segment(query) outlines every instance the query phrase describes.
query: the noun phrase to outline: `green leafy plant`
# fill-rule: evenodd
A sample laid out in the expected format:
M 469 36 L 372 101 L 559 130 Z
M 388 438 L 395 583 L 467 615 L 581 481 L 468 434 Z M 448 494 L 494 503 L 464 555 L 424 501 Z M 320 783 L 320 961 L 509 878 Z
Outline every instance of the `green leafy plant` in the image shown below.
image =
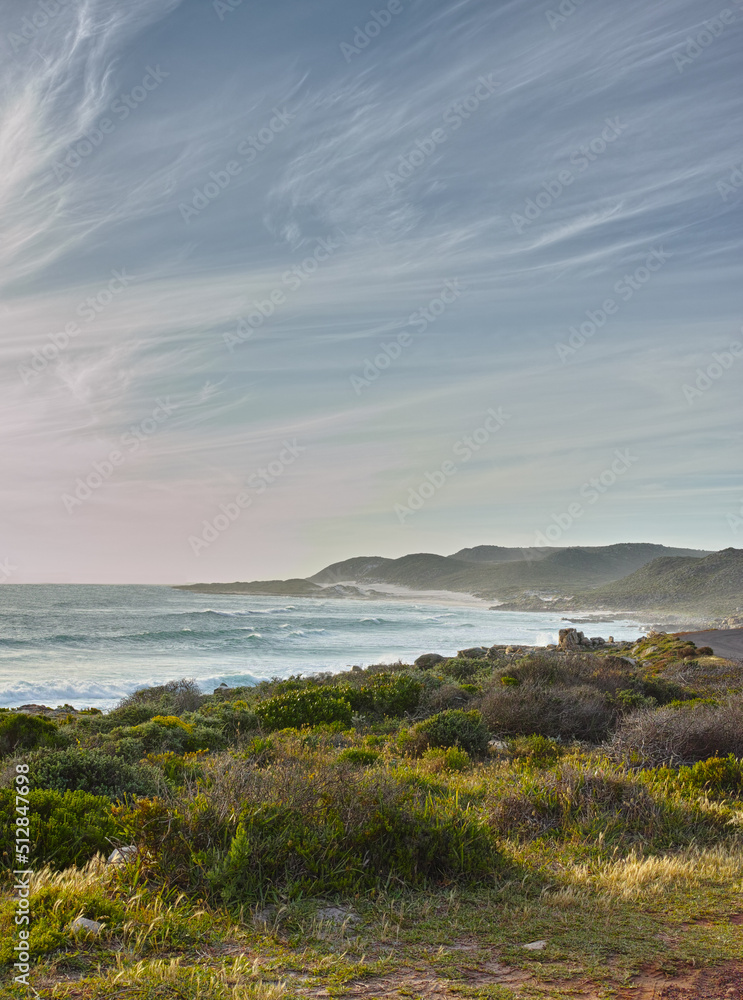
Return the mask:
M 30 865 L 37 867 L 47 864 L 57 870 L 87 862 L 98 852 L 107 853 L 111 850 L 111 839 L 116 835 L 118 828 L 113 816 L 111 801 L 106 797 L 93 795 L 83 791 L 58 791 L 38 789 L 28 792 L 28 811 L 30 847 Z M 12 870 L 19 867 L 14 855 L 14 826 L 17 820 L 15 789 L 0 789 L 0 848 L 3 866 Z
M 318 687 L 301 690 L 291 690 L 268 699 L 255 706 L 255 712 L 264 728 L 270 731 L 337 722 L 350 727 L 352 719 L 352 709 L 348 700 L 334 689 Z

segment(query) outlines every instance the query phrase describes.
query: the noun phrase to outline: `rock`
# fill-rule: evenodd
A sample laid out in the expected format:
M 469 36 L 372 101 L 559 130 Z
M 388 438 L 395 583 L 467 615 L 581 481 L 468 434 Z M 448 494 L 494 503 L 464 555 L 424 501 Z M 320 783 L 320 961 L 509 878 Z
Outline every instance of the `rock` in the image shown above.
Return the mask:
M 120 866 L 128 864 L 135 859 L 138 854 L 138 849 L 136 845 L 125 845 L 115 849 L 108 858 L 107 863 L 109 865 Z
M 317 915 L 320 919 L 328 921 L 335 924 L 354 924 L 360 922 L 360 917 L 352 911 L 336 906 L 328 906 L 322 908 L 317 911 Z
M 91 934 L 96 935 L 100 933 L 103 928 L 103 924 L 78 915 L 70 924 L 69 929 L 74 935 L 87 934 Z
M 572 650 L 581 648 L 585 639 L 584 634 L 573 627 L 559 630 L 558 645 L 560 649 Z
M 499 751 L 508 751 L 508 746 L 506 742 L 502 740 L 496 739 L 492 739 L 488 741 L 488 746 L 493 749 Z
M 512 655 L 522 653 L 523 651 L 522 647 L 516 646 L 511 645 L 506 647 L 505 651 L 506 655 Z
M 544 949 L 547 945 L 547 940 L 540 940 L 521 945 L 525 950 L 536 951 L 540 951 Z
M 446 657 L 440 655 L 435 653 L 430 653 L 419 656 L 414 662 L 414 666 L 415 666 L 421 669 L 429 669 L 446 660 Z
M 461 658 L 470 659 L 479 659 L 487 657 L 489 650 L 487 647 L 474 647 L 458 651 L 457 656 Z

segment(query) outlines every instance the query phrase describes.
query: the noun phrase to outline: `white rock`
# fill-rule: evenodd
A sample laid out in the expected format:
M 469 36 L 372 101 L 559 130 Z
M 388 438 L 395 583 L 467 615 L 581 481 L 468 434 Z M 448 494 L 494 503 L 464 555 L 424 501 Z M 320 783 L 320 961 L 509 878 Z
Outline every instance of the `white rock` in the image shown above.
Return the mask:
M 136 845 L 125 845 L 115 849 L 108 858 L 107 864 L 112 865 L 123 865 L 127 864 L 135 859 L 138 853 L 138 849 Z
M 103 924 L 78 915 L 71 923 L 69 929 L 75 935 L 79 934 L 90 933 L 96 935 L 103 929 Z
M 539 951 L 544 949 L 547 944 L 547 940 L 540 940 L 536 941 L 522 945 L 524 949 L 532 951 Z

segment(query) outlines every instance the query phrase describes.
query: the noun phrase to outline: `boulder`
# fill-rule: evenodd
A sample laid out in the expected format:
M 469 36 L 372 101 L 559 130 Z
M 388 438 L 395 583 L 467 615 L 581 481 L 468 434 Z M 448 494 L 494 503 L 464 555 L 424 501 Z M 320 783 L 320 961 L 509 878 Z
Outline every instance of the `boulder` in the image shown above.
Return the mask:
M 461 658 L 470 659 L 480 659 L 488 656 L 489 650 L 487 647 L 472 647 L 470 648 L 458 651 L 457 656 Z
M 115 849 L 110 855 L 107 861 L 107 865 L 119 866 L 126 865 L 135 859 L 138 854 L 138 849 L 136 845 L 125 845 Z
M 420 656 L 414 661 L 414 665 L 420 669 L 429 669 L 446 660 L 446 657 L 440 655 L 435 653 L 428 653 Z
M 585 640 L 584 633 L 579 631 L 573 627 L 559 630 L 558 645 L 560 649 L 572 650 L 582 648 Z
M 69 928 L 72 934 L 77 935 L 88 934 L 97 935 L 103 930 L 103 924 L 78 915 L 70 924 Z

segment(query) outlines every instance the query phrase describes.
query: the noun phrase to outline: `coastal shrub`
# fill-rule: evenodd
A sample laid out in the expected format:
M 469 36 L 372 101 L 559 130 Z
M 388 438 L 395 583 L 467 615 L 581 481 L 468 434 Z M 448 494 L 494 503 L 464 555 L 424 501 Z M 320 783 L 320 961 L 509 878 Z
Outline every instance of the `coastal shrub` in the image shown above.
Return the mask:
M 653 711 L 646 710 L 633 713 L 622 720 L 609 745 L 609 752 L 615 757 L 636 765 L 649 766 L 691 764 L 713 757 L 728 756 L 743 757 L 743 698 L 736 696 L 721 704 L 709 704 L 698 700 L 689 707 L 683 704 L 676 707 L 669 706 Z
M 125 741 L 134 741 L 130 746 L 139 748 L 139 758 L 153 753 L 173 752 L 179 754 L 204 750 L 213 750 L 224 749 L 228 743 L 221 729 L 219 719 L 206 721 L 197 716 L 195 722 L 188 722 L 176 716 L 154 716 L 153 718 L 136 726 L 114 728 L 109 735 L 114 741 L 118 752 L 119 744 Z
M 463 708 L 471 699 L 473 694 L 477 692 L 476 688 L 455 683 L 446 683 L 438 687 L 429 689 L 421 700 L 420 707 L 425 711 L 435 713 L 448 709 Z
M 483 696 L 480 707 L 483 718 L 490 731 L 505 737 L 536 735 L 569 740 L 575 739 L 596 742 L 606 738 L 619 713 L 618 707 L 612 705 L 609 697 L 603 692 L 590 685 L 567 687 L 560 684 L 546 685 L 529 679 L 516 685 L 494 685 Z
M 322 750 L 298 756 L 277 755 L 270 767 L 261 767 L 240 756 L 225 753 L 205 760 L 203 783 L 166 800 L 149 798 L 114 810 L 127 840 L 142 847 L 149 876 L 201 898 L 212 892 L 214 900 L 238 908 L 268 897 L 355 891 L 381 886 L 419 884 L 483 877 L 493 870 L 497 857 L 489 831 L 477 812 L 444 789 L 378 768 L 340 762 Z
M 111 840 L 116 834 L 117 828 L 109 799 L 82 791 L 56 791 L 45 789 L 33 789 L 28 794 L 28 810 L 30 847 L 30 864 L 35 868 L 48 864 L 56 870 L 84 863 L 100 852 L 107 853 L 112 849 Z M 15 843 L 16 801 L 14 789 L 0 789 L 0 847 L 3 867 L 11 869 L 20 867 L 14 855 Z
M 457 802 L 454 796 L 433 797 L 377 771 L 359 770 L 322 776 L 319 789 L 307 789 L 306 772 L 283 773 L 281 795 L 260 796 L 244 809 L 228 852 L 213 867 L 207 880 L 223 902 L 234 909 L 269 896 L 356 892 L 380 886 L 410 886 L 434 884 L 454 879 L 483 878 L 494 871 L 499 861 L 486 825 L 473 811 Z
M 565 752 L 565 748 L 555 739 L 538 735 L 532 735 L 515 738 L 509 741 L 509 749 L 513 759 L 528 766 L 540 768 L 550 766 Z
M 348 701 L 354 712 L 366 714 L 370 713 L 382 716 L 399 717 L 414 710 L 419 703 L 424 685 L 407 675 L 381 673 L 371 677 L 368 682 L 358 688 L 346 687 L 339 689 Z
M 422 754 L 422 763 L 426 769 L 435 773 L 454 773 L 466 770 L 471 764 L 471 760 L 467 752 L 457 747 L 450 747 L 445 749 L 436 747 L 430 747 Z
M 732 754 L 725 757 L 711 757 L 691 765 L 685 765 L 678 768 L 662 767 L 653 772 L 646 772 L 660 782 L 662 786 L 679 789 L 684 792 L 697 794 L 701 792 L 712 797 L 733 797 L 740 798 L 743 794 L 743 761 Z
M 439 670 L 447 676 L 459 681 L 470 679 L 481 670 L 483 669 L 484 664 L 482 660 L 457 657 L 448 660 L 439 666 Z
M 53 721 L 23 713 L 10 712 L 0 714 L 0 756 L 5 756 L 26 751 L 45 746 L 50 747 L 58 745 L 60 741 L 58 728 Z
M 268 699 L 255 706 L 255 712 L 262 726 L 269 731 L 338 722 L 347 727 L 351 727 L 352 717 L 352 709 L 348 700 L 332 688 L 318 688 L 299 690 L 291 690 Z
M 260 728 L 260 720 L 256 713 L 250 709 L 244 700 L 237 700 L 233 702 L 224 702 L 218 705 L 214 718 L 218 721 L 222 732 L 232 741 L 239 740 L 243 737 L 247 736 Z
M 130 764 L 100 750 L 92 749 L 70 748 L 59 751 L 44 749 L 33 752 L 27 759 L 29 770 L 28 774 L 31 787 L 53 790 L 58 792 L 79 791 L 118 800 L 130 795 L 145 796 L 155 794 L 160 784 L 159 773 L 150 764 Z
M 157 715 L 178 715 L 194 711 L 201 705 L 205 698 L 195 681 L 183 679 L 156 686 L 140 689 L 123 699 L 116 708 L 111 711 L 106 718 L 110 725 L 136 725 L 146 721 Z
M 479 711 L 464 711 L 460 709 L 451 709 L 437 714 L 418 724 L 413 728 L 411 751 L 418 756 L 430 747 L 439 748 L 458 747 L 475 757 L 486 756 L 488 749 L 489 734 Z
M 643 783 L 619 771 L 591 769 L 566 763 L 546 772 L 524 771 L 520 786 L 516 790 L 493 796 L 489 803 L 489 818 L 492 830 L 502 836 L 528 841 L 548 834 L 554 837 L 581 837 L 592 843 L 598 840 L 605 845 L 618 843 L 692 841 L 696 832 L 693 818 L 688 811 L 661 799 L 657 800 Z

